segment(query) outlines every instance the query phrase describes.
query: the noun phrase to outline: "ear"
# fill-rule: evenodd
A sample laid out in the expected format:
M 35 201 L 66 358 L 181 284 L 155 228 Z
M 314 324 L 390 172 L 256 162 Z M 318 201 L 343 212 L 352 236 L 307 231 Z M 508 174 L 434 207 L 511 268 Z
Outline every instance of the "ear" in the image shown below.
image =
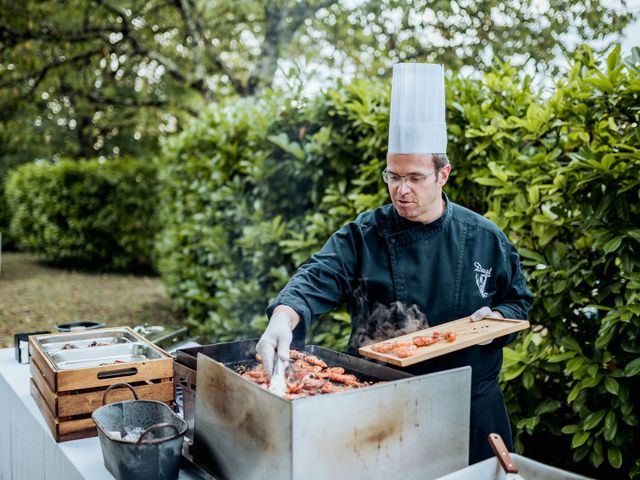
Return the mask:
M 447 182 L 449 175 L 451 171 L 451 164 L 446 164 L 448 165 L 443 166 L 438 173 L 438 182 L 443 185 Z

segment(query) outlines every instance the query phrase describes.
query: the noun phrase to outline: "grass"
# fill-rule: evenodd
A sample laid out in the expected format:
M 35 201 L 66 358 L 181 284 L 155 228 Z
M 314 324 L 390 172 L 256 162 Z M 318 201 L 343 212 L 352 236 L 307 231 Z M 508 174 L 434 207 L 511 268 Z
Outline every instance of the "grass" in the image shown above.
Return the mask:
M 96 273 L 57 268 L 41 263 L 35 255 L 13 252 L 3 252 L 0 279 L 0 348 L 13 346 L 15 333 L 48 330 L 54 332 L 56 325 L 76 321 L 92 321 L 103 322 L 108 326 L 161 325 L 167 327 L 180 327 L 179 319 L 173 312 L 163 284 L 158 277 L 126 274 Z

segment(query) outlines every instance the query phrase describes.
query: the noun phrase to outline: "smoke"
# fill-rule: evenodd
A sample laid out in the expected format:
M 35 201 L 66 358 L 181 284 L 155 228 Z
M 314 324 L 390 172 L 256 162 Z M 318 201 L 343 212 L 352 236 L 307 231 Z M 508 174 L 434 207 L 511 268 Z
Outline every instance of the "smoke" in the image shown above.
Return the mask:
M 415 304 L 408 307 L 401 302 L 393 302 L 389 307 L 376 303 L 363 328 L 359 328 L 358 337 L 361 347 L 375 342 L 402 335 L 415 332 L 429 327 L 426 316 Z
M 356 352 L 357 348 L 398 336 L 415 332 L 429 327 L 427 317 L 416 304 L 408 306 L 400 302 L 394 302 L 387 306 L 378 302 L 374 303 L 372 311 L 370 311 L 368 299 L 368 292 L 366 281 L 361 281 L 360 285 L 354 292 L 352 297 L 351 308 L 352 331 L 350 337 L 348 351 Z

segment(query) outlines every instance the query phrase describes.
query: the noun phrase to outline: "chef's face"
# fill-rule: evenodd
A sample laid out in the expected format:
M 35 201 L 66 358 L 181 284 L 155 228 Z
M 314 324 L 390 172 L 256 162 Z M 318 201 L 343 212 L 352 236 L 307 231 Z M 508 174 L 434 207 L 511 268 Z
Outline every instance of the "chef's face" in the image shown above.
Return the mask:
M 443 212 L 442 189 L 448 178 L 451 168 L 448 163 L 436 171 L 432 154 L 402 154 L 388 153 L 387 158 L 387 176 L 389 193 L 393 204 L 400 216 L 412 221 L 427 223 L 434 221 L 440 217 Z

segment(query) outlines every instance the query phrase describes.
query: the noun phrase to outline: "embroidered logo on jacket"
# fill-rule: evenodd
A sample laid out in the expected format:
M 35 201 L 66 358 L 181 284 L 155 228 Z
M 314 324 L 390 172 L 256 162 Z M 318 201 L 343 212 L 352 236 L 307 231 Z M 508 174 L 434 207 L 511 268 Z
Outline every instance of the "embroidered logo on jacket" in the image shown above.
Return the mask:
M 485 292 L 487 280 L 491 277 L 492 268 L 487 269 L 483 268 L 481 264 L 475 261 L 474 266 L 476 284 L 482 297 L 485 298 L 489 295 Z

